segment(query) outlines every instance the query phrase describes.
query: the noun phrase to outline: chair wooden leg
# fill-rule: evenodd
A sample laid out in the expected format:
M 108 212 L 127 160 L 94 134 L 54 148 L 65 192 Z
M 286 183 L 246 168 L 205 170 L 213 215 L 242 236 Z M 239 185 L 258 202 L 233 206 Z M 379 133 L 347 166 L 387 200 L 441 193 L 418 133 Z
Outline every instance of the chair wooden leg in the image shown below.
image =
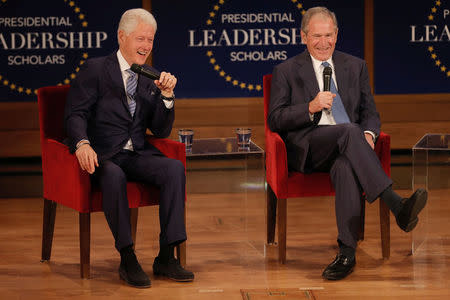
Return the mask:
M 79 219 L 80 241 L 80 270 L 81 278 L 90 279 L 90 213 L 79 213 Z
M 390 255 L 390 212 L 388 207 L 386 203 L 380 199 L 379 201 L 380 203 L 380 225 L 381 237 L 382 255 L 383 259 L 389 259 Z
M 276 215 L 277 199 L 272 189 L 268 183 L 267 188 L 266 202 L 267 206 L 267 244 L 273 244 L 274 242 L 275 237 L 276 219 Z
M 176 249 L 177 257 L 182 267 L 185 267 L 186 265 L 186 241 L 176 246 Z
M 133 243 L 133 247 L 135 250 L 136 240 L 137 225 L 138 219 L 138 208 L 130 208 L 130 216 L 131 234 Z
M 279 257 L 279 261 L 282 265 L 286 263 L 286 242 L 287 220 L 287 199 L 279 199 L 277 200 L 278 204 L 278 216 L 277 220 L 278 226 L 278 237 Z
M 41 262 L 50 260 L 51 254 L 52 244 L 54 229 L 56 211 L 57 203 L 50 200 L 44 198 L 44 205 L 43 222 L 42 245 L 41 258 Z

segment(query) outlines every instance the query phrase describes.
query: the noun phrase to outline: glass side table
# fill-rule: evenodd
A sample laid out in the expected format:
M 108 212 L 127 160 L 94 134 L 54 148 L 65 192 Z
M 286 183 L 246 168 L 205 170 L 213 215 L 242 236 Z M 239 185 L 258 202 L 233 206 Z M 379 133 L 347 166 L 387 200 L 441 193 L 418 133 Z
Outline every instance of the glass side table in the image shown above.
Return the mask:
M 421 245 L 425 242 L 429 235 L 429 224 L 431 220 L 429 218 L 429 207 L 433 205 L 432 200 L 437 197 L 449 197 L 450 191 L 450 134 L 425 134 L 413 147 L 413 186 L 414 190 L 418 188 L 425 188 L 428 192 L 428 202 L 426 206 L 419 216 L 419 223 L 416 228 L 412 231 L 412 242 L 411 249 L 413 254 L 418 250 Z
M 190 150 L 186 152 L 188 177 L 187 178 L 187 189 L 188 193 L 214 194 L 214 201 L 209 201 L 202 204 L 207 207 L 214 224 L 210 229 L 217 232 L 219 239 L 221 230 L 233 232 L 233 243 L 237 243 L 242 256 L 253 257 L 257 256 L 264 258 L 266 254 L 265 243 L 265 177 L 264 150 L 253 142 L 246 148 L 240 148 L 235 137 L 229 138 L 216 138 L 194 139 Z

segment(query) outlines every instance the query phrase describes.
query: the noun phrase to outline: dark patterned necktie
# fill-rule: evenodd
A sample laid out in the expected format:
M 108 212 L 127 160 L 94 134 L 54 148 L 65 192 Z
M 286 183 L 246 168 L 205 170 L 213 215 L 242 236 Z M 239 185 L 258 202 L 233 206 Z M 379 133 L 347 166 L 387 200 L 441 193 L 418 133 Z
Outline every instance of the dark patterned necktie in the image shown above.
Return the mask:
M 337 124 L 346 123 L 350 123 L 350 121 L 344 106 L 342 102 L 342 100 L 338 92 L 335 84 L 333 78 L 331 78 L 330 91 L 332 93 L 336 94 L 336 96 L 333 101 L 333 103 L 331 109 L 333 117 L 336 123 Z M 321 64 L 325 67 L 330 67 L 330 65 L 328 62 L 324 62 Z
M 135 98 L 136 94 L 137 82 L 137 74 L 130 69 L 125 70 L 129 73 L 129 76 L 127 80 L 126 92 L 128 96 L 129 100 L 128 102 L 131 115 L 134 116 L 134 115 L 136 108 L 136 103 Z

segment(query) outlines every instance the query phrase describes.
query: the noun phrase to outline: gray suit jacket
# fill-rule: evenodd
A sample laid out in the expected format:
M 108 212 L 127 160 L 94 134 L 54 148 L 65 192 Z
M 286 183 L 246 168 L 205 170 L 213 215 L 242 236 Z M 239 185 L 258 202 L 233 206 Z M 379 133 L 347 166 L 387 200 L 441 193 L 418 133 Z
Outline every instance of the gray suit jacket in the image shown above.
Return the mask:
M 302 172 L 309 172 L 305 168 L 305 163 L 308 155 L 309 143 L 307 136 L 310 131 L 316 128 L 321 116 L 321 112 L 316 113 L 312 122 L 309 115 L 309 104 L 319 92 L 319 88 L 309 52 L 306 50 L 300 54 L 276 66 L 273 71 L 268 121 L 269 126 L 272 131 L 279 133 L 286 143 L 289 165 Z M 363 131 L 370 130 L 378 136 L 380 131 L 380 121 L 371 91 L 366 63 L 361 59 L 339 51 L 335 51 L 332 57 L 336 74 L 339 93 L 351 122 L 359 125 Z

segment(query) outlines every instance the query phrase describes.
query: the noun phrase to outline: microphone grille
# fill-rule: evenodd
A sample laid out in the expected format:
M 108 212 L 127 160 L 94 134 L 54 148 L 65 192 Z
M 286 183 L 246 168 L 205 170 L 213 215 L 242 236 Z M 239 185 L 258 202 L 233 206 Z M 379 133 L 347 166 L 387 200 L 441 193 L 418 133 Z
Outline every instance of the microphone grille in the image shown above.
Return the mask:
M 140 73 L 142 68 L 143 67 L 139 65 L 135 63 L 133 65 L 132 63 L 131 70 L 136 73 Z
M 327 66 L 326 66 L 323 71 L 323 74 L 326 75 L 327 75 L 331 76 L 332 72 L 332 71 L 331 67 Z

